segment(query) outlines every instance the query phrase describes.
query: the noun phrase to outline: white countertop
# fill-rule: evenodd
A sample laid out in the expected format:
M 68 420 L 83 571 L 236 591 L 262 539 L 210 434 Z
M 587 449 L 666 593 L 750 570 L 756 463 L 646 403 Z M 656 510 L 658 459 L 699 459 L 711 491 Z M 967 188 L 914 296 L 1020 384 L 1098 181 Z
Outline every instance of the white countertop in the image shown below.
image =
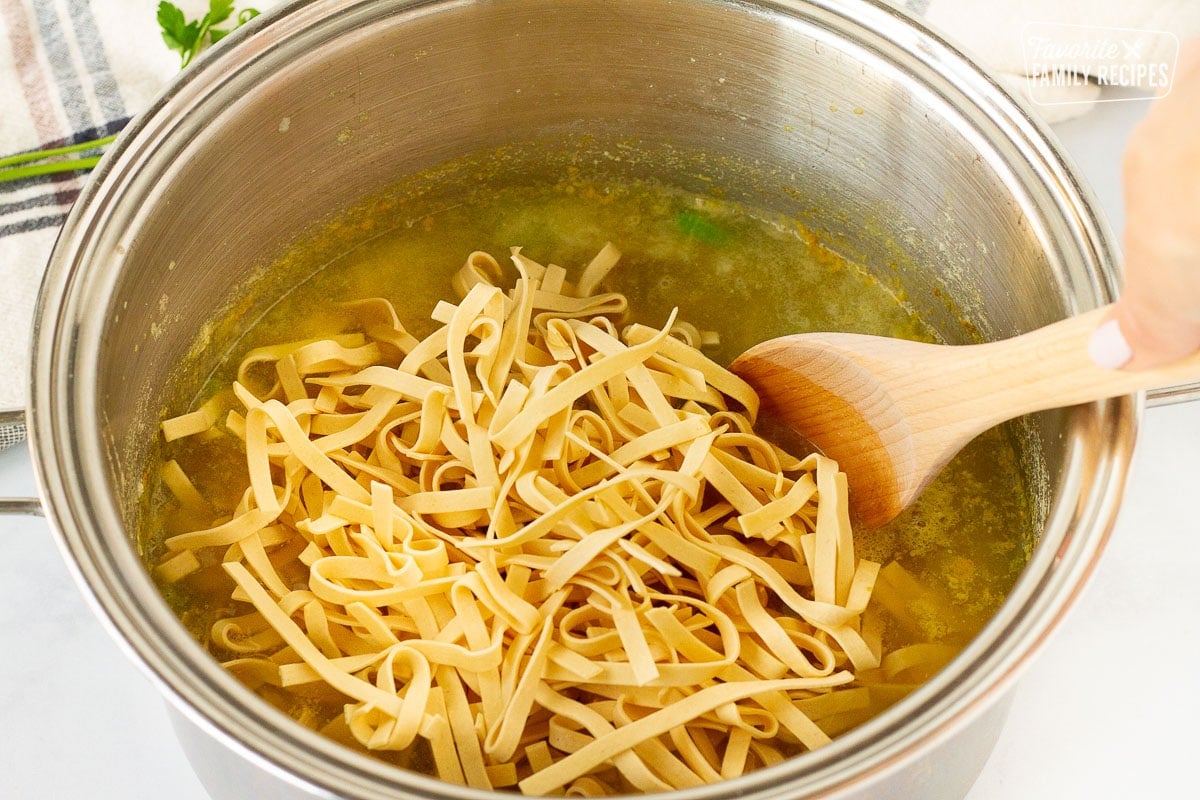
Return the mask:
M 968 800 L 1051 800 L 1197 797 L 1194 726 L 1200 717 L 1200 623 L 1200 508 L 1195 500 L 1200 474 L 1200 403 L 1153 409 L 1147 413 L 1132 478 L 1112 543 L 1081 602 L 1022 679 L 1005 733 Z M 159 694 L 98 623 L 70 577 L 43 518 L 0 518 L 0 799 L 50 798 L 207 800 L 174 738 Z M 1119 183 L 1119 153 L 1132 126 L 1148 103 L 1107 103 L 1083 119 L 1061 125 L 1057 132 L 1097 194 L 1116 231 L 1123 220 Z M 25 495 L 35 491 L 28 452 L 24 446 L 0 454 L 0 495 Z

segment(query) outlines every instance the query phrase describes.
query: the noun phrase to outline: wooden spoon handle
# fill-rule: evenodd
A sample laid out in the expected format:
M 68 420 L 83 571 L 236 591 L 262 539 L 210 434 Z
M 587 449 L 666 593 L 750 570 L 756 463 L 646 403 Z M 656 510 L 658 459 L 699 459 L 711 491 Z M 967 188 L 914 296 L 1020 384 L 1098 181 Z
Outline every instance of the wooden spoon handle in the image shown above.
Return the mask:
M 1088 343 L 1092 334 L 1111 311 L 1111 305 L 1072 317 L 1017 337 L 992 343 L 953 348 L 953 367 L 970 387 L 973 416 L 995 423 L 1026 413 L 1108 398 L 1141 390 L 1200 380 L 1200 352 L 1162 367 L 1136 371 L 1101 368 L 1088 356 Z

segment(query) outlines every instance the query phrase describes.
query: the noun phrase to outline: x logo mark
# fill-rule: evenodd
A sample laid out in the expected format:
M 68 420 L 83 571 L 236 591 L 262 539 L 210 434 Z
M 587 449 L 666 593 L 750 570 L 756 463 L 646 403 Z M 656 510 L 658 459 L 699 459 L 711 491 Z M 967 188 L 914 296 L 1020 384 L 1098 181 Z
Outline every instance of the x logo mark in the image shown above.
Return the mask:
M 1141 60 L 1140 47 L 1136 46 L 1136 42 L 1132 43 L 1129 41 L 1122 39 L 1121 42 L 1124 49 L 1124 60 L 1129 61 Z

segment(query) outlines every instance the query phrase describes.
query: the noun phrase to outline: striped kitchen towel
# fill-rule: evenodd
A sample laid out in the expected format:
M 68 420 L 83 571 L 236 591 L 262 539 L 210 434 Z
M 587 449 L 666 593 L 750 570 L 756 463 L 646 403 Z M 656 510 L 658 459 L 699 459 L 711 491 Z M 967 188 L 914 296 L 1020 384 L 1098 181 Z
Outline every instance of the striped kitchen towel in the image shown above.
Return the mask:
M 120 131 L 133 115 L 149 106 L 156 94 L 179 71 L 180 57 L 165 46 L 157 20 L 157 0 L 0 0 L 0 157 L 81 143 Z M 83 173 L 67 173 L 0 183 L 0 386 L 0 411 L 25 408 L 28 388 L 28 366 L 33 310 L 40 281 L 57 232 L 88 177 Z M 202 16 L 208 8 L 208 0 L 174 0 L 190 19 Z M 265 10 L 273 0 L 254 0 L 237 4 Z
M 156 20 L 156 3 L 149 0 L 0 0 L 0 157 L 87 141 L 119 131 L 134 113 L 149 104 L 156 92 L 178 69 L 178 57 L 164 46 Z M 87 176 L 80 172 L 0 183 L 0 270 L 4 280 L 0 298 L 0 410 L 25 407 L 32 309 L 43 270 L 56 234 Z

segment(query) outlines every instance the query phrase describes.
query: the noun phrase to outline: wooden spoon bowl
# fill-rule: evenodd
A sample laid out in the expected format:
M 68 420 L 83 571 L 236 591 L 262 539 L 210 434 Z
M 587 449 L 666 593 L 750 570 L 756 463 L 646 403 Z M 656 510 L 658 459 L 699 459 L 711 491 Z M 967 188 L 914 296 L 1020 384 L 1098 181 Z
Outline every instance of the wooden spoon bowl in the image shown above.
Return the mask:
M 819 333 L 784 336 L 757 344 L 736 359 L 730 368 L 753 386 L 762 397 L 762 411 L 798 433 L 838 463 L 847 476 L 852 511 L 862 526 L 876 527 L 890 521 L 909 505 L 957 452 L 980 433 L 1004 421 L 1029 413 L 1200 379 L 1200 352 L 1168 366 L 1134 372 L 1101 368 L 1086 353 L 1090 336 L 1111 312 L 1109 305 L 1007 340 L 977 345 L 947 346 L 856 334 Z

